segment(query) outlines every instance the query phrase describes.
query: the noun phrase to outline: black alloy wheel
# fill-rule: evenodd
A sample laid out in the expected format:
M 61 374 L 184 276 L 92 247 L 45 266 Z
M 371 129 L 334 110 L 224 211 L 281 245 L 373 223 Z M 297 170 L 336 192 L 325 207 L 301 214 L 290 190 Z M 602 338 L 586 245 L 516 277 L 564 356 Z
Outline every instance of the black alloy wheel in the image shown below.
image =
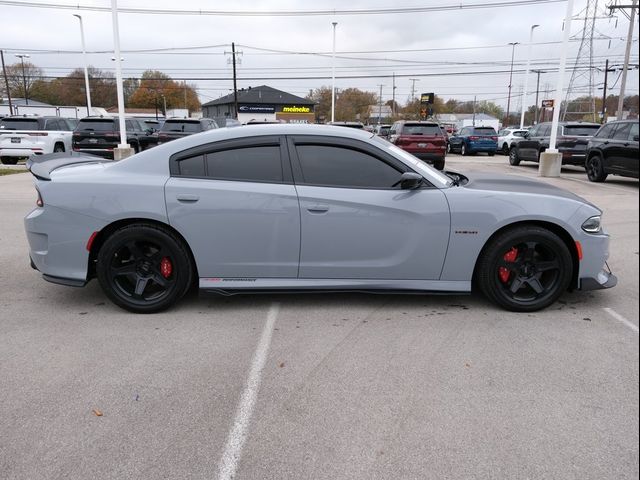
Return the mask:
M 189 255 L 181 240 L 168 231 L 158 226 L 147 224 L 134 224 L 120 229 L 107 238 L 98 254 L 97 261 L 97 273 L 98 279 L 105 293 L 114 303 L 127 310 L 138 313 L 153 313 L 166 309 L 185 294 L 191 284 L 193 270 Z
M 605 181 L 608 175 L 605 171 L 602 159 L 599 155 L 594 155 L 588 159 L 585 165 L 585 169 L 589 180 L 592 182 L 596 182 L 600 183 Z
M 16 157 L 2 156 L 4 157 L 0 157 L 0 163 L 7 165 L 16 165 L 18 162 L 18 158 Z
M 510 165 L 515 166 L 519 166 L 519 165 L 521 161 L 516 148 L 512 147 L 509 152 L 509 161 Z
M 573 264 L 569 250 L 563 241 L 553 232 L 537 226 L 522 226 L 507 231 L 492 240 L 486 247 L 478 265 L 477 277 L 480 288 L 488 298 L 508 310 L 524 312 L 538 311 L 554 303 L 568 288 L 572 278 Z

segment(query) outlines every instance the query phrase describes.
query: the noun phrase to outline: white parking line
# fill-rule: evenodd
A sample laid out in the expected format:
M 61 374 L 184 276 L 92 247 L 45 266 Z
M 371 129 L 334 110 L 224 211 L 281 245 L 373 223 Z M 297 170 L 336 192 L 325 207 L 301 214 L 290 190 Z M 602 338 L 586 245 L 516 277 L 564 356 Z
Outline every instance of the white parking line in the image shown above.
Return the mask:
M 621 315 L 614 311 L 613 309 L 609 308 L 603 308 L 604 312 L 605 311 L 614 318 L 628 327 L 637 333 L 639 332 L 639 327 L 634 324 Z
M 279 311 L 279 303 L 273 303 L 270 308 L 259 343 L 253 357 L 247 384 L 237 408 L 233 426 L 229 433 L 224 452 L 219 463 L 219 480 L 231 480 L 235 475 L 242 449 L 247 437 L 247 432 L 260 385 L 261 379 L 261 373 L 267 357 L 275 322 Z

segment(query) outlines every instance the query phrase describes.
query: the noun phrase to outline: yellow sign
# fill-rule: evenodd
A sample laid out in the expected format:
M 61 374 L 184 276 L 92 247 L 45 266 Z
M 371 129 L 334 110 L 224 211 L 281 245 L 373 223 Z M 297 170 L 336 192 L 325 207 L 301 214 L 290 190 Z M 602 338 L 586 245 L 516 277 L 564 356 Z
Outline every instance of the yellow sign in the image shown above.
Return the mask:
M 293 106 L 286 106 L 282 108 L 282 112 L 285 113 L 310 113 L 311 111 L 310 107 L 302 106 L 303 107 Z

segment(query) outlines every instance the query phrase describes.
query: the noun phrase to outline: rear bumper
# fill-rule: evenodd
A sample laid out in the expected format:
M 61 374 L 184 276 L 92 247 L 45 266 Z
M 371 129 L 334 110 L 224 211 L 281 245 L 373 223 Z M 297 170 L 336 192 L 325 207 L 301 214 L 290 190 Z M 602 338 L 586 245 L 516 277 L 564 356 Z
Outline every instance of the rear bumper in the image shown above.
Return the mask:
M 75 152 L 86 153 L 99 156 L 105 158 L 110 159 L 114 158 L 113 148 L 85 148 L 73 146 L 73 151 Z
M 4 148 L 0 149 L 0 157 L 18 157 L 20 158 L 29 157 L 33 155 L 41 155 L 45 153 L 43 149 L 33 147 L 36 149 L 26 148 Z
M 498 148 L 497 143 L 495 144 L 490 145 L 482 144 L 476 144 L 472 142 L 468 142 L 467 149 L 471 152 L 496 152 Z
M 438 161 L 445 161 L 445 156 L 444 152 L 440 153 L 441 152 L 434 153 L 414 152 L 408 151 L 413 155 L 419 159 L 423 161 L 431 163 Z

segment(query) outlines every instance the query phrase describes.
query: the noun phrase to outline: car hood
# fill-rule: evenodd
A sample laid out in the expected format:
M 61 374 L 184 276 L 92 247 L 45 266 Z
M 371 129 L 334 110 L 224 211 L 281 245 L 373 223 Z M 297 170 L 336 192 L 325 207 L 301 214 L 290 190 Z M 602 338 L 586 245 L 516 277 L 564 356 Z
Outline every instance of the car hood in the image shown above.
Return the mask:
M 512 175 L 498 175 L 479 173 L 473 173 L 466 175 L 468 182 L 461 186 L 466 189 L 482 190 L 489 192 L 496 192 L 545 195 L 564 198 L 592 205 L 591 203 L 579 196 L 573 193 L 563 189 L 538 180 Z

